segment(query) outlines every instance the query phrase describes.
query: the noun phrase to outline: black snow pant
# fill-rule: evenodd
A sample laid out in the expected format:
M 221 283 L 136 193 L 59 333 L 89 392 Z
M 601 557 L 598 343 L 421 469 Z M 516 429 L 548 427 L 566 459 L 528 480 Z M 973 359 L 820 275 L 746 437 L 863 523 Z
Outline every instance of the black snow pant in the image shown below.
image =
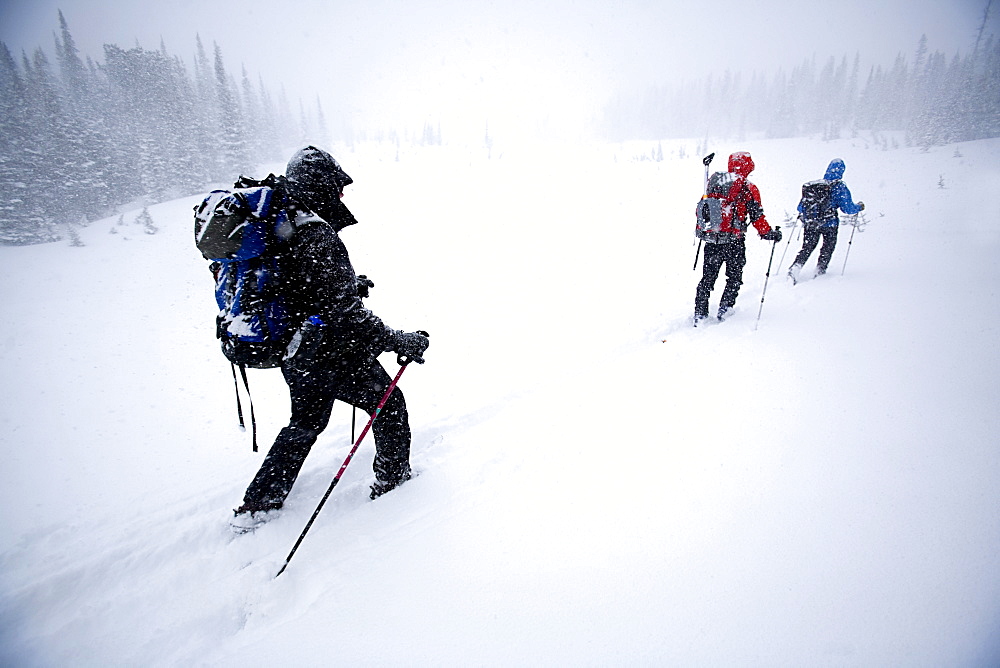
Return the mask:
M 707 317 L 709 309 L 709 298 L 724 262 L 726 266 L 726 284 L 720 300 L 720 311 L 730 308 L 735 304 L 742 282 L 742 273 L 746 262 L 745 251 L 745 239 L 741 237 L 724 244 L 705 243 L 704 248 L 703 275 L 696 288 L 695 317 Z
M 368 368 L 360 368 L 346 374 L 344 370 L 315 365 L 306 372 L 283 367 L 282 371 L 290 392 L 291 406 L 291 422 L 280 431 L 243 498 L 247 508 L 265 510 L 280 507 L 291 490 L 305 460 L 318 436 L 328 426 L 334 402 L 340 400 L 362 409 L 371 416 L 392 380 L 378 361 L 373 360 Z M 377 479 L 396 483 L 409 473 L 410 430 L 403 392 L 396 386 L 372 427 L 377 448 L 373 466 Z
M 817 261 L 817 273 L 821 274 L 826 272 L 836 246 L 839 226 L 835 225 L 825 227 L 805 228 L 803 234 L 803 244 L 802 248 L 795 258 L 793 264 L 804 265 L 822 238 L 823 242 Z

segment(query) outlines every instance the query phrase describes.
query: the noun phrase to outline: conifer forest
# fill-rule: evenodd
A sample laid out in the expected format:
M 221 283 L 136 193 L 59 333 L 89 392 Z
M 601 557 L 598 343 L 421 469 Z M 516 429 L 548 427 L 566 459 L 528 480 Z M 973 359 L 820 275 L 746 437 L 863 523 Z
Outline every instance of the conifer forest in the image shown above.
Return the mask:
M 931 52 L 925 36 L 918 39 L 912 61 L 900 53 L 889 69 L 877 64 L 862 71 L 860 54 L 829 59 L 821 65 L 813 57 L 788 71 L 781 70 L 772 76 L 754 72 L 750 77 L 732 72 L 676 86 L 653 87 L 641 92 L 617 97 L 608 107 L 604 119 L 605 131 L 614 139 L 656 139 L 664 137 L 702 137 L 744 139 L 751 137 L 779 138 L 817 136 L 828 140 L 870 132 L 889 149 L 893 140 L 879 133 L 902 133 L 903 144 L 924 147 L 1000 136 L 1000 41 L 979 35 L 968 54 Z
M 294 115 L 282 90 L 276 98 L 260 78 L 254 81 L 244 68 L 238 79 L 227 70 L 218 45 L 209 53 L 196 35 L 194 56 L 187 62 L 161 46 L 157 50 L 105 44 L 102 63 L 80 54 L 61 12 L 52 58 L 40 47 L 16 57 L 0 42 L 0 244 L 17 245 L 47 242 L 73 236 L 72 227 L 130 208 L 204 191 L 212 184 L 231 182 L 236 174 L 250 174 L 262 163 L 283 160 L 288 151 L 307 136 L 312 142 L 328 140 L 321 104 L 308 113 L 302 102 Z M 862 72 L 860 55 L 818 62 L 814 58 L 775 75 L 731 73 L 677 85 L 655 87 L 594 103 L 593 115 L 600 118 L 600 134 L 609 140 L 685 138 L 742 139 L 818 136 L 829 139 L 862 134 L 889 150 L 902 144 L 921 147 L 1000 136 L 1000 41 L 979 36 L 967 54 L 931 52 L 925 37 L 918 41 L 912 58 L 899 54 L 890 68 L 875 65 Z M 447 142 L 448 128 L 437 126 L 435 143 Z
M 276 99 L 261 80 L 254 82 L 244 69 L 238 82 L 227 70 L 218 45 L 210 56 L 197 36 L 192 70 L 162 45 L 156 50 L 105 44 L 102 64 L 80 54 L 65 20 L 60 12 L 54 62 L 41 47 L 15 58 L 4 43 L 0 48 L 0 244 L 17 245 L 41 243 L 74 236 L 72 228 L 115 213 L 122 205 L 154 203 L 202 191 L 215 183 L 231 183 L 239 173 L 250 175 L 260 163 L 281 160 L 284 149 L 298 141 L 308 125 L 314 137 L 325 134 L 322 112 L 292 114 L 282 92 Z

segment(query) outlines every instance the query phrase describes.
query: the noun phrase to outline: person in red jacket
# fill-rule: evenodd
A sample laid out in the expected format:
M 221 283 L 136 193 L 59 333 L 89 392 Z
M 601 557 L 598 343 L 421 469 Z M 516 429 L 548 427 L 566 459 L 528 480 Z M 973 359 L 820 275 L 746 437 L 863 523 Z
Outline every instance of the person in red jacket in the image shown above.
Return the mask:
M 728 157 L 729 194 L 722 198 L 724 212 L 721 230 L 705 240 L 703 274 L 696 290 L 694 324 L 708 317 L 709 311 L 709 299 L 723 264 L 726 264 L 726 284 L 721 297 L 718 312 L 718 320 L 722 320 L 735 303 L 742 283 L 742 272 L 746 262 L 745 251 L 745 232 L 751 224 L 763 240 L 778 242 L 782 239 L 779 227 L 772 228 L 765 218 L 758 188 L 747 179 L 755 166 L 749 152 L 735 152 Z

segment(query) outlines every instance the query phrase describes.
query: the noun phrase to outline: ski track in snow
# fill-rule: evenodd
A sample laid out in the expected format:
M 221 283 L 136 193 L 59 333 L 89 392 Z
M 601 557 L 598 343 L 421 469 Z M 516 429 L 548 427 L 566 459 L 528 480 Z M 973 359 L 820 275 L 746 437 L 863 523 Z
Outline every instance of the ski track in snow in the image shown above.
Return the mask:
M 770 244 L 749 238 L 744 283 L 736 309 L 726 321 L 691 327 L 695 283 L 691 212 L 704 178 L 693 142 L 663 142 L 665 162 L 638 161 L 648 144 L 509 148 L 492 161 L 475 150 L 443 147 L 404 151 L 372 145 L 332 151 L 355 179 L 344 200 L 362 223 L 342 232 L 356 269 L 376 281 L 366 305 L 393 327 L 431 331 L 426 364 L 411 367 L 400 382 L 412 416 L 414 480 L 372 503 L 367 497 L 374 446 L 366 440 L 282 577 L 275 575 L 350 448 L 350 409 L 339 403 L 279 517 L 246 536 L 233 536 L 226 521 L 287 415 L 287 392 L 277 371 L 250 372 L 261 453 L 236 428 L 232 376 L 215 343 L 211 279 L 191 239 L 193 197 L 148 207 L 160 234 L 108 233 L 117 215 L 84 228 L 82 249 L 64 243 L 0 250 L 0 294 L 10 313 L 0 356 L 7 380 L 1 402 L 4 464 L 0 479 L 0 661 L 1 665 L 280 665 L 337 662 L 347 665 L 996 665 L 1000 660 L 1000 575 L 998 326 L 1000 314 L 992 268 L 1000 243 L 995 214 L 968 205 L 1000 197 L 1000 140 L 885 152 L 858 138 L 828 142 L 799 139 L 715 144 L 719 155 L 750 149 L 768 220 L 785 228 L 802 182 L 819 177 L 832 157 L 845 158 L 851 192 L 868 205 L 841 276 L 850 228 L 843 228 L 828 275 L 812 279 L 817 249 L 796 287 L 784 274 L 802 241 L 778 243 L 758 325 Z M 725 276 L 721 276 L 710 304 L 714 314 Z

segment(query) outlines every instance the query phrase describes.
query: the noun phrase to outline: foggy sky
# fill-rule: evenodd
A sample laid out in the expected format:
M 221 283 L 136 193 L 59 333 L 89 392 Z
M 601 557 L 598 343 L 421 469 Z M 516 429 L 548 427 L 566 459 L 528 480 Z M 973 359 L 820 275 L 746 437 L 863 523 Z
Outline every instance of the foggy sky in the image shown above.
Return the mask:
M 812 56 L 822 65 L 829 58 L 860 53 L 865 71 L 872 65 L 890 66 L 899 52 L 912 62 L 918 39 L 926 33 L 930 49 L 951 54 L 971 51 L 987 0 L 855 0 L 818 4 L 776 0 L 691 2 L 583 0 L 430 1 L 380 0 L 353 2 L 318 0 L 245 0 L 239 4 L 212 0 L 173 0 L 169 3 L 125 2 L 121 0 L 0 0 L 0 37 L 16 57 L 39 46 L 54 57 L 53 34 L 58 31 L 57 10 L 62 9 L 81 53 L 103 62 L 103 43 L 158 49 L 162 39 L 169 53 L 190 61 L 198 33 L 210 55 L 214 41 L 221 46 L 228 71 L 238 77 L 244 65 L 256 83 L 258 73 L 275 93 L 282 84 L 291 100 L 313 105 L 318 94 L 331 127 L 344 120 L 356 128 L 421 127 L 424 122 L 440 123 L 445 134 L 481 134 L 487 122 L 493 132 L 518 131 L 532 127 L 569 135 L 580 131 L 616 89 L 635 90 L 726 71 L 773 74 L 779 68 L 789 70 Z M 1000 37 L 1000 7 L 994 6 L 987 31 Z

